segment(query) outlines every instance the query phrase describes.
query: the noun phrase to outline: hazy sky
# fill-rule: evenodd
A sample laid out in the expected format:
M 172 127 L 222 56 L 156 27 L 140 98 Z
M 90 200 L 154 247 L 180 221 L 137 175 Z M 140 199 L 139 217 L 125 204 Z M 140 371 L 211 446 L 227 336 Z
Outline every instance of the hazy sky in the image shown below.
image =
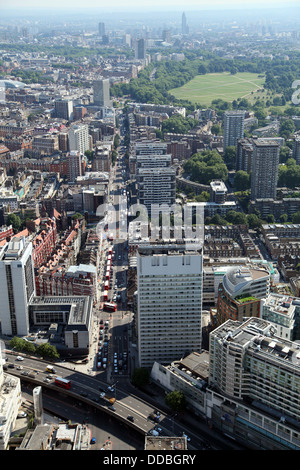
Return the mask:
M 217 8 L 223 9 L 226 8 L 267 8 L 285 6 L 299 6 L 299 0 L 247 0 L 243 1 L 239 0 L 147 0 L 112 0 L 108 1 L 100 0 L 95 1 L 89 0 L 8 0 L 0 0 L 0 16 L 2 10 L 28 10 L 54 10 L 61 9 L 65 10 L 69 8 L 73 10 L 92 9 L 106 10 L 106 11 L 118 9 L 121 10 L 135 9 L 140 10 L 177 10 L 181 11 L 196 10 L 209 10 Z

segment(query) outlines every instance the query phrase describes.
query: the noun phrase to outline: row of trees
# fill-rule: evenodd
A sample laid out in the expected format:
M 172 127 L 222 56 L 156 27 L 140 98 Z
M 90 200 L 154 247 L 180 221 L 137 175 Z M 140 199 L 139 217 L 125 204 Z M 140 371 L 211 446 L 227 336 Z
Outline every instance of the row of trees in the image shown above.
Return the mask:
M 31 342 L 21 338 L 17 337 L 13 337 L 9 343 L 10 348 L 16 351 L 39 356 L 39 357 L 51 359 L 55 360 L 59 359 L 59 355 L 57 351 L 55 346 L 53 346 L 48 343 L 41 344 L 37 346 Z

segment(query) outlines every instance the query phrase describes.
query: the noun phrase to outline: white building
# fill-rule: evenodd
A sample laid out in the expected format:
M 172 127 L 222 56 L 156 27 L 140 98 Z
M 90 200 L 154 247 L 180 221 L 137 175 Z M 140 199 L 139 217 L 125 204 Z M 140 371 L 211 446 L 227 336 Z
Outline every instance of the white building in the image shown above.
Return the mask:
M 185 245 L 167 244 L 152 244 L 145 247 L 139 247 L 137 255 L 137 284 L 138 288 L 137 311 L 138 351 L 140 367 L 151 367 L 155 361 L 165 364 L 182 357 L 193 351 L 200 351 L 201 347 L 202 280 L 202 251 L 185 251 Z
M 3 368 L 0 358 L 0 451 L 6 450 L 11 434 L 11 432 L 14 428 L 18 412 L 21 405 L 22 398 L 21 397 L 21 383 L 19 378 L 13 376 L 3 372 Z
M 1 308 L 0 312 L 1 330 L 2 334 L 7 335 L 27 335 L 29 330 L 29 326 L 28 305 L 35 294 L 35 286 L 33 262 L 32 251 L 32 242 L 25 242 L 25 238 L 15 238 L 0 249 L 0 283 L 1 287 L 0 294 L 0 302 Z
M 89 137 L 88 126 L 83 124 L 81 125 L 72 125 L 69 131 L 69 147 L 70 151 L 78 151 L 84 155 L 85 151 L 90 149 L 89 141 Z

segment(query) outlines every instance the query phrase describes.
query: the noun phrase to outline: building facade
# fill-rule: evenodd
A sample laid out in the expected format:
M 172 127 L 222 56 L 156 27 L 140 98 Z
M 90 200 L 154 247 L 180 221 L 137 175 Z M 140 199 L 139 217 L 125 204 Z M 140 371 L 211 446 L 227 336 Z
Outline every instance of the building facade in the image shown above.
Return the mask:
M 137 311 L 137 321 L 138 341 L 139 363 L 141 367 L 152 367 L 154 360 L 165 364 L 183 356 L 192 351 L 200 351 L 201 347 L 202 280 L 202 253 L 198 251 L 185 251 L 184 245 L 169 244 L 161 245 L 152 244 L 145 247 L 139 247 L 137 255 L 137 284 L 138 290 Z
M 228 146 L 236 146 L 238 139 L 242 139 L 244 136 L 244 131 L 245 111 L 226 111 L 224 114 L 224 132 L 223 149 L 224 153 Z
M 280 147 L 279 143 L 270 139 L 271 140 L 257 139 L 253 141 L 253 146 L 251 184 L 251 200 L 264 199 L 276 199 L 276 195 L 278 174 L 279 157 Z
M 25 241 L 25 238 L 15 238 L 2 247 L 0 254 L 0 280 L 2 288 L 0 294 L 1 314 L 0 312 L 1 328 L 2 334 L 9 335 L 27 335 L 29 330 L 29 324 L 28 305 L 35 293 L 34 268 L 33 264 L 32 243 Z
M 78 151 L 84 155 L 85 151 L 90 149 L 89 138 L 88 126 L 86 125 L 72 125 L 69 131 L 69 147 L 70 151 Z
M 102 106 L 109 107 L 111 106 L 110 93 L 110 83 L 109 79 L 104 79 L 100 80 L 96 80 L 93 85 L 94 95 L 94 104 L 97 106 Z

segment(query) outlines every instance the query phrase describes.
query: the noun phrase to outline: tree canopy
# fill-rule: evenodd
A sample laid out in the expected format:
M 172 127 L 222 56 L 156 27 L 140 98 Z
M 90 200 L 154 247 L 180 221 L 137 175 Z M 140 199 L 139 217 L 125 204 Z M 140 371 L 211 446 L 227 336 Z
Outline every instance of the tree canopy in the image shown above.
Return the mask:
M 216 179 L 226 181 L 228 177 L 228 170 L 222 158 L 216 150 L 207 150 L 202 152 L 194 154 L 191 158 L 186 161 L 184 165 L 184 171 L 190 175 L 192 181 L 202 184 L 209 184 L 212 180 Z

